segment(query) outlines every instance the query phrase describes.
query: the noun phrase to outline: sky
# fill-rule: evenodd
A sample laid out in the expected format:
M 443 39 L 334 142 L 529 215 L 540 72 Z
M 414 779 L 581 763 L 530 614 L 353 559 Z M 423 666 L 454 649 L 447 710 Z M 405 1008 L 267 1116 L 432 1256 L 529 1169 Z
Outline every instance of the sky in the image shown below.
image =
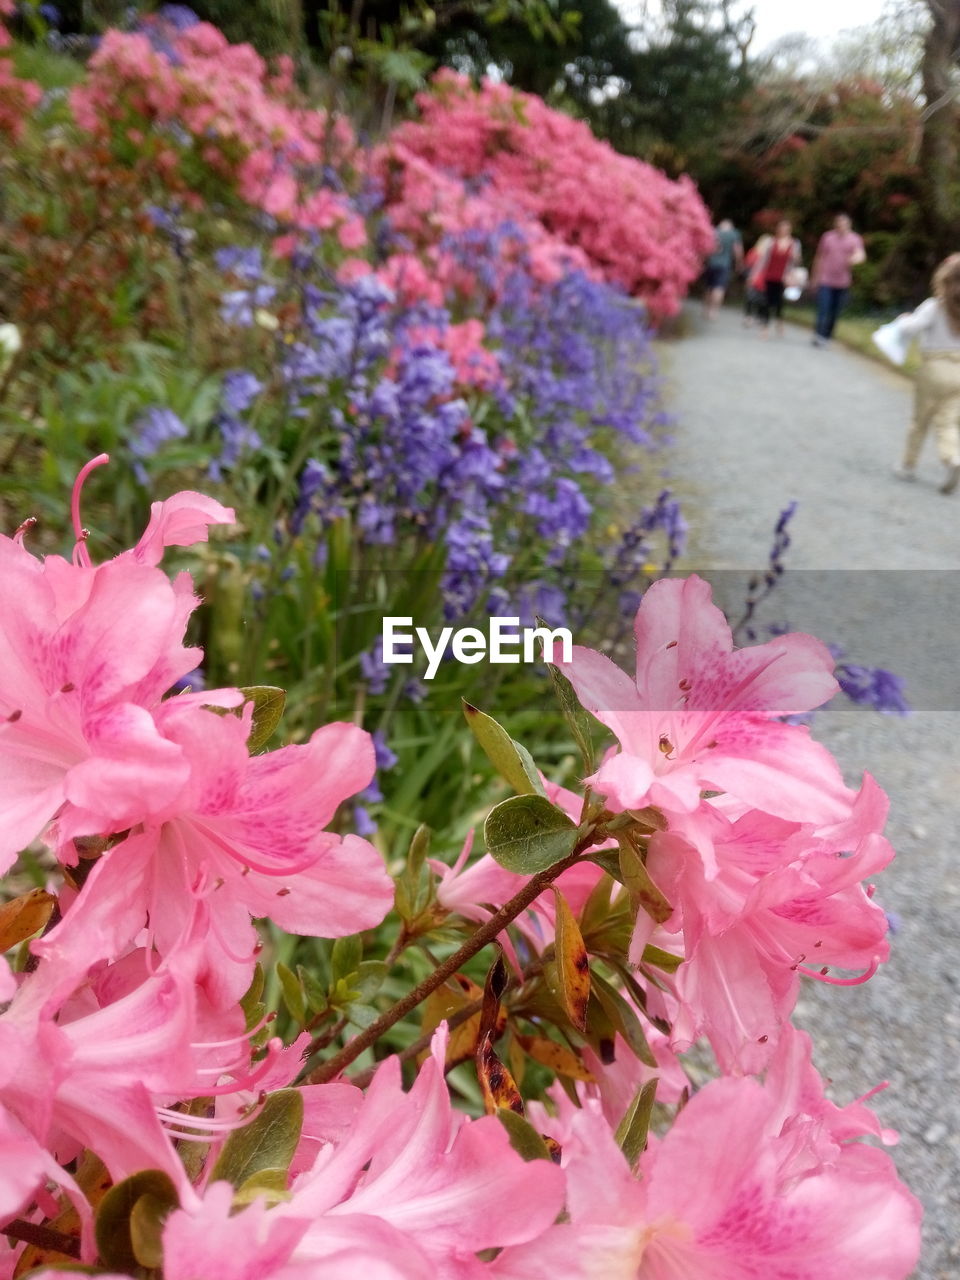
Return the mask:
M 842 30 L 870 24 L 879 19 L 886 5 L 886 0 L 742 0 L 743 9 L 752 4 L 757 22 L 757 28 L 753 48 L 754 52 L 761 52 L 780 37 L 799 31 L 829 44 L 832 37 Z M 644 0 L 615 0 L 616 5 L 628 19 L 644 6 Z M 656 9 L 657 0 L 645 0 L 649 8 Z
M 871 24 L 879 19 L 885 7 L 885 0 L 751 0 L 757 21 L 755 48 L 759 52 L 783 35 L 799 31 L 818 39 L 827 41 L 841 30 Z

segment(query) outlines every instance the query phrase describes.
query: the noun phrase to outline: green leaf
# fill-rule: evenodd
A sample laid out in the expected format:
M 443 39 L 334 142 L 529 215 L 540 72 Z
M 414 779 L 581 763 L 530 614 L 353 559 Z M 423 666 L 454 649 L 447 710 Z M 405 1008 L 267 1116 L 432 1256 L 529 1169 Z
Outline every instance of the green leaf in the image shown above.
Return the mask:
M 179 1204 L 176 1189 L 168 1174 L 159 1170 L 143 1170 L 117 1183 L 106 1193 L 98 1209 L 95 1222 L 95 1235 L 100 1261 L 114 1270 L 132 1270 L 151 1263 L 142 1263 L 136 1251 L 131 1224 L 133 1212 L 141 1199 L 148 1199 L 148 1205 L 141 1216 L 144 1221 L 138 1225 L 138 1240 L 142 1244 L 145 1225 L 154 1219 L 160 1205 L 164 1215 Z
M 377 994 L 385 981 L 388 971 L 384 961 L 361 961 L 354 972 L 354 985 L 364 1001 L 372 1000 Z
M 303 1097 L 299 1090 L 288 1088 L 270 1094 L 259 1112 L 250 1123 L 230 1134 L 210 1175 L 210 1181 L 225 1179 L 236 1188 L 240 1187 L 252 1176 L 266 1169 L 288 1169 L 297 1147 L 303 1122 Z
M 150 1268 L 159 1268 L 163 1261 L 162 1237 L 164 1224 L 171 1209 L 170 1204 L 152 1193 L 140 1197 L 134 1205 L 129 1218 L 129 1229 L 133 1253 L 141 1265 Z
M 652 1052 L 638 1017 L 632 1007 L 615 988 L 594 970 L 591 974 L 592 991 L 615 1029 L 621 1034 L 637 1057 L 648 1066 L 656 1068 L 658 1064 Z
M 261 1000 L 265 985 L 265 973 L 262 965 L 257 963 L 250 986 L 240 1001 L 240 1006 L 245 1016 L 245 1026 L 248 1031 L 259 1022 L 263 1014 L 263 1007 Z
M 584 763 L 584 773 L 588 775 L 594 773 L 595 763 L 595 755 L 592 737 L 592 719 L 580 703 L 569 679 L 555 665 L 550 664 L 549 669 L 560 708 L 580 752 Z
M 601 867 L 613 879 L 622 883 L 622 875 L 619 855 L 616 850 L 608 849 L 590 851 L 586 856 L 588 860 Z
M 355 973 L 362 959 L 363 949 L 362 939 L 357 935 L 338 938 L 334 943 L 331 955 L 331 963 L 334 981 L 340 978 L 345 978 Z
M 425 824 L 421 824 L 415 832 L 410 844 L 407 857 L 407 871 L 414 877 L 419 877 L 429 851 L 431 834 L 431 828 Z
M 487 817 L 484 830 L 487 851 L 503 867 L 518 874 L 531 875 L 546 869 L 568 856 L 573 850 L 577 828 L 567 815 L 543 796 L 529 794 L 509 798 L 494 807 Z
M 302 1026 L 306 1019 L 306 1001 L 303 987 L 298 977 L 282 962 L 278 962 L 276 966 L 276 973 L 280 983 L 284 1001 L 290 1014 L 297 1023 Z
M 245 1180 L 236 1190 L 232 1201 L 234 1210 L 248 1204 L 258 1197 L 264 1198 L 270 1206 L 288 1199 L 290 1194 L 287 1189 L 288 1169 L 279 1167 L 262 1169 Z
M 463 711 L 468 725 L 477 741 L 497 771 L 519 795 L 532 794 L 544 795 L 544 789 L 532 758 L 526 748 L 514 741 L 499 723 L 467 702 L 462 700 Z
M 615 1138 L 631 1167 L 635 1165 L 646 1145 L 658 1081 L 656 1077 L 644 1084 L 625 1113 L 616 1131 Z
M 529 1121 L 518 1113 L 507 1108 L 499 1108 L 495 1114 L 508 1133 L 510 1144 L 523 1160 L 528 1162 L 538 1159 L 551 1160 L 550 1150 L 543 1138 Z
M 287 693 L 282 688 L 264 685 L 239 688 L 245 702 L 253 702 L 253 712 L 251 729 L 247 744 L 248 750 L 251 755 L 266 745 L 276 729 L 282 717 Z
M 647 944 L 642 952 L 641 961 L 654 966 L 670 974 L 676 973 L 685 957 L 675 955 L 651 944 Z
M 345 1006 L 344 1010 L 350 1023 L 363 1030 L 372 1025 L 379 1015 L 376 1008 L 368 1004 L 353 1001 Z
M 636 847 L 627 832 L 617 834 L 620 848 L 620 860 L 621 878 L 629 893 L 636 909 L 642 908 L 658 924 L 664 923 L 673 913 L 673 907 L 651 877 Z
M 581 911 L 579 923 L 582 934 L 589 935 L 601 929 L 606 922 L 610 911 L 611 897 L 614 884 L 614 880 L 609 874 L 605 874 L 596 884 L 587 899 Z
M 309 969 L 302 965 L 297 965 L 297 974 L 309 1011 L 316 1014 L 325 1011 L 329 1005 L 329 994 L 326 988 L 317 976 Z

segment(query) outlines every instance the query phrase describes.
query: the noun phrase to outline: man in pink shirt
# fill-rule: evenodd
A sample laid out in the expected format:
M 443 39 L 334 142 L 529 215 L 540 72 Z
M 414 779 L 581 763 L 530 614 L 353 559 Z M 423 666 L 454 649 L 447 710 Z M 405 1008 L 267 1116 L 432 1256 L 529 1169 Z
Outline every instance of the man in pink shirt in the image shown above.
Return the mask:
M 835 217 L 833 228 L 822 235 L 817 248 L 810 280 L 817 291 L 817 312 L 813 345 L 824 346 L 830 341 L 838 317 L 846 301 L 851 283 L 851 268 L 865 261 L 866 257 L 863 241 L 852 229 L 851 218 L 842 212 Z

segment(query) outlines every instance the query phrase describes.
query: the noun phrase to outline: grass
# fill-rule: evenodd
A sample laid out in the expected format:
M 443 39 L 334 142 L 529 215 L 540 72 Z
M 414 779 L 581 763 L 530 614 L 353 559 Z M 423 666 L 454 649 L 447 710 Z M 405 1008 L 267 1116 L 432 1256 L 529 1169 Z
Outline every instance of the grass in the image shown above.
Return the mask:
M 70 88 L 84 77 L 84 66 L 75 59 L 42 46 L 16 42 L 13 46 L 13 59 L 15 70 L 20 77 L 38 83 L 45 91 Z
M 854 314 L 841 316 L 835 331 L 836 341 L 882 364 L 889 369 L 897 369 L 880 352 L 873 342 L 871 335 L 884 321 L 875 317 Z M 816 311 L 812 305 L 799 304 L 785 308 L 785 320 L 813 330 Z M 912 378 L 919 368 L 920 358 L 916 346 L 912 346 L 905 363 L 898 371 Z

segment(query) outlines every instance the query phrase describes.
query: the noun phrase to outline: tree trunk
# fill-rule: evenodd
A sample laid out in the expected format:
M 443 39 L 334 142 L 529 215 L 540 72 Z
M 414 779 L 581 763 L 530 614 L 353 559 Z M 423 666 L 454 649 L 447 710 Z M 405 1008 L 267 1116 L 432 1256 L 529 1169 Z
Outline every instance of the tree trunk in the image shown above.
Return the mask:
M 921 72 L 924 99 L 923 126 L 919 155 L 923 196 L 922 219 L 927 236 L 930 256 L 937 260 L 955 248 L 960 205 L 957 165 L 958 153 L 957 63 L 960 56 L 960 0 L 925 0 L 933 21 L 925 41 Z

